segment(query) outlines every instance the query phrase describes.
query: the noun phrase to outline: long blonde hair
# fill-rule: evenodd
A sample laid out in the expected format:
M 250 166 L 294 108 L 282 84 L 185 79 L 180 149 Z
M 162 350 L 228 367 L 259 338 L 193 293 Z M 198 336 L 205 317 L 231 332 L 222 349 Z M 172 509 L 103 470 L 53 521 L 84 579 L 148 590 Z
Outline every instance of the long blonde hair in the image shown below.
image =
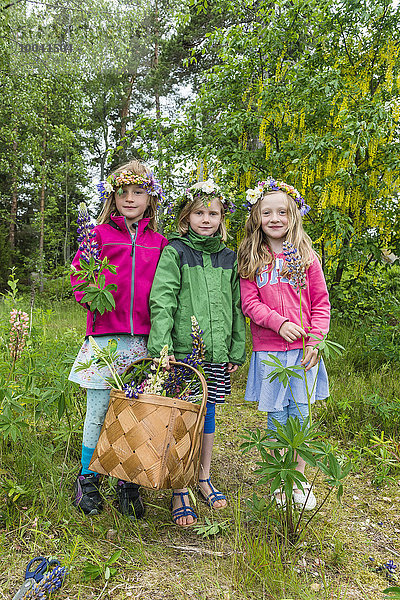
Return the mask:
M 209 201 L 216 199 L 219 201 L 221 213 L 221 221 L 217 233 L 220 233 L 222 241 L 226 241 L 227 237 L 227 232 L 225 222 L 225 210 L 220 198 L 204 194 L 203 197 L 197 198 L 193 201 L 189 200 L 183 204 L 178 216 L 178 230 L 181 235 L 188 233 L 189 223 L 189 217 L 190 213 L 195 211 L 204 206 L 204 197 Z
M 113 173 L 131 172 L 137 175 L 145 175 L 143 176 L 151 175 L 152 171 L 148 166 L 138 160 L 134 159 L 124 164 L 113 171 Z M 111 192 L 105 201 L 99 216 L 97 220 L 97 224 L 109 223 L 111 214 L 119 214 L 115 202 L 115 192 Z M 150 218 L 148 227 L 154 231 L 157 231 L 157 209 L 158 197 L 149 195 L 149 203 L 144 213 L 144 217 Z
M 245 279 L 254 280 L 259 270 L 265 267 L 273 268 L 274 262 L 274 254 L 272 250 L 267 235 L 262 231 L 261 203 L 263 199 L 269 195 L 280 193 L 284 193 L 287 200 L 288 218 L 288 231 L 285 239 L 296 247 L 301 258 L 301 263 L 306 270 L 315 259 L 316 255 L 312 247 L 312 241 L 303 228 L 301 215 L 298 207 L 293 198 L 286 193 L 280 190 L 276 191 L 268 192 L 259 198 L 256 203 L 252 206 L 245 228 L 245 236 L 238 250 L 238 271 L 240 276 Z M 286 269 L 283 269 L 282 275 L 286 275 Z

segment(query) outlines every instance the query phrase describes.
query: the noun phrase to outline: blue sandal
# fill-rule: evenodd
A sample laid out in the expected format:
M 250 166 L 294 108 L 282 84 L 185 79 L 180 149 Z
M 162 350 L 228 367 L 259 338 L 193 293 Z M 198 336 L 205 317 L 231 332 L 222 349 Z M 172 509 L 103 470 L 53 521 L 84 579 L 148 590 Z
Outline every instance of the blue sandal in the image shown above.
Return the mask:
M 211 482 L 210 477 L 207 479 L 199 479 L 199 483 L 206 482 L 209 486 L 211 490 L 210 494 L 206 497 L 199 486 L 198 489 L 202 501 L 206 503 L 211 508 L 215 510 L 219 510 L 226 509 L 227 505 L 220 507 L 214 507 L 215 502 L 223 500 L 227 500 L 226 496 L 220 492 L 215 489 Z
M 171 500 L 172 520 L 176 525 L 183 528 L 190 527 L 196 524 L 198 517 L 190 505 L 185 504 L 184 500 L 184 496 L 189 496 L 188 491 L 184 492 L 173 492 Z M 188 524 L 184 525 L 180 525 L 176 522 L 179 518 L 188 516 L 192 516 L 195 522 Z M 173 496 L 180 496 L 182 506 L 173 510 Z

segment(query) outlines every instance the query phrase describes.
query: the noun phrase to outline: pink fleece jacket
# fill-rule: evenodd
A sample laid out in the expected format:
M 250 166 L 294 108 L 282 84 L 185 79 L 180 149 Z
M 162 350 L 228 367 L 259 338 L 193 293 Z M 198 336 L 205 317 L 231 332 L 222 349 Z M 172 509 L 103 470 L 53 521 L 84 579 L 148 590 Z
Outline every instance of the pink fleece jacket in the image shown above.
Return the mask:
M 148 335 L 150 330 L 149 299 L 150 292 L 155 272 L 162 249 L 168 244 L 166 238 L 148 228 L 149 218 L 141 218 L 135 231 L 130 231 L 127 227 L 125 217 L 112 215 L 109 223 L 96 226 L 93 231 L 96 235 L 96 241 L 100 250 L 100 260 L 105 256 L 109 257 L 109 262 L 117 266 L 117 272 L 115 276 L 108 271 L 105 272 L 106 284 L 115 283 L 118 287 L 117 291 L 112 292 L 116 303 L 116 308 L 101 315 L 97 312 L 93 313 L 88 309 L 86 335 L 129 334 L 134 335 Z M 72 263 L 79 270 L 80 251 L 78 251 Z M 74 292 L 77 301 L 81 303 L 83 292 Z M 81 281 L 75 276 L 71 276 L 72 286 Z
M 286 277 L 281 277 L 279 273 L 283 268 L 284 254 L 277 254 L 275 258 L 275 266 L 269 273 L 267 267 L 261 271 L 253 282 L 246 279 L 240 279 L 241 290 L 242 308 L 244 315 L 250 318 L 250 325 L 253 341 L 253 351 L 283 351 L 302 348 L 302 337 L 291 343 L 286 342 L 278 333 L 281 326 L 285 321 L 290 321 L 300 325 L 300 310 L 299 295 Z M 317 257 L 306 272 L 306 289 L 302 290 L 302 302 L 303 324 L 304 330 L 320 337 L 328 332 L 330 319 L 330 304 L 326 284 L 321 266 Z M 317 340 L 310 338 L 306 338 L 306 344 L 315 345 Z

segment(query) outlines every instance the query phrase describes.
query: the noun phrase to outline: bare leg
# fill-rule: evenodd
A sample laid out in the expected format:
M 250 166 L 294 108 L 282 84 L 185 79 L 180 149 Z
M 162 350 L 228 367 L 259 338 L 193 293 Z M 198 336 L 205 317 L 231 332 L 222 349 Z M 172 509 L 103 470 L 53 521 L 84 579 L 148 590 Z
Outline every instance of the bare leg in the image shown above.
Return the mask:
M 188 506 L 190 505 L 189 496 L 183 496 L 183 501 L 181 496 L 177 495 L 173 495 L 172 500 L 172 510 L 178 509 L 182 507 L 182 502 L 184 502 L 184 505 Z M 188 516 L 183 516 L 177 519 L 175 522 L 177 525 L 183 527 L 192 525 L 196 523 L 198 519 L 194 519 L 191 515 L 186 515 Z M 178 493 L 183 492 L 188 492 L 187 488 L 183 488 L 181 489 L 175 489 L 172 491 Z
M 211 433 L 203 433 L 203 440 L 200 464 L 199 479 L 208 479 L 210 476 L 210 471 L 212 452 L 214 440 L 215 432 Z M 199 486 L 205 498 L 208 496 L 212 490 L 207 482 L 199 482 Z M 216 500 L 213 504 L 213 508 L 217 509 L 224 508 L 227 504 L 227 500 Z

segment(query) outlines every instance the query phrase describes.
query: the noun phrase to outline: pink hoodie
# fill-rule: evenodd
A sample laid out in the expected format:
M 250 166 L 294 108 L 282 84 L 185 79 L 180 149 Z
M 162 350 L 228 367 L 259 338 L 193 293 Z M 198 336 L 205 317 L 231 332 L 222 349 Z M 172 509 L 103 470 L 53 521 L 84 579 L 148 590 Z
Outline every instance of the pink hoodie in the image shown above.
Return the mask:
M 86 335 L 128 334 L 143 335 L 150 333 L 149 296 L 155 272 L 162 249 L 168 244 L 166 238 L 148 228 L 149 218 L 143 218 L 138 221 L 138 228 L 134 231 L 130 232 L 126 225 L 125 217 L 112 215 L 109 223 L 99 225 L 94 228 L 96 235 L 96 241 L 100 250 L 100 260 L 106 255 L 109 259 L 110 264 L 117 265 L 117 272 L 115 276 L 108 271 L 105 272 L 106 284 L 116 283 L 118 287 L 117 291 L 112 292 L 116 304 L 116 308 L 101 315 L 97 312 L 93 313 L 88 309 Z M 81 253 L 79 250 L 73 260 L 72 265 L 78 269 Z M 83 292 L 74 292 L 77 301 L 81 303 Z M 71 281 L 73 285 L 81 281 L 75 276 L 71 276 Z
M 253 351 L 283 351 L 302 348 L 302 337 L 291 343 L 286 342 L 278 333 L 281 326 L 285 321 L 290 321 L 300 325 L 300 310 L 299 295 L 286 277 L 280 277 L 279 272 L 283 269 L 284 253 L 275 255 L 275 266 L 269 273 L 266 267 L 257 276 L 254 282 L 241 278 L 240 282 L 243 314 L 251 319 L 250 325 L 253 341 Z M 316 257 L 314 261 L 306 272 L 306 289 L 302 290 L 303 329 L 320 337 L 328 332 L 330 319 L 330 306 L 327 288 L 321 266 Z M 309 345 L 315 345 L 318 341 L 307 337 L 305 342 Z

